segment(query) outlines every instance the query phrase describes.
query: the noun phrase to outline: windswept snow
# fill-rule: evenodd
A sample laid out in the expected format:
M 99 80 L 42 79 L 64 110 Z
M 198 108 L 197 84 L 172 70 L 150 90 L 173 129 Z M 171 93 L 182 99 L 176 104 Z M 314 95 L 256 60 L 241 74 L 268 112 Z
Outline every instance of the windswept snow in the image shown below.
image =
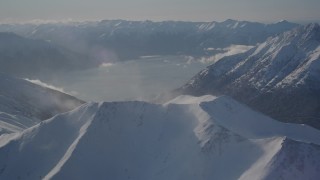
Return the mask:
M 315 179 L 320 176 L 316 169 L 320 168 L 319 131 L 303 125 L 293 125 L 281 123 L 260 114 L 225 96 L 218 97 L 208 96 L 199 97 L 181 96 L 164 104 L 154 104 L 136 101 L 128 102 L 116 102 L 88 103 L 73 111 L 56 116 L 19 134 L 0 138 L 0 179 L 106 179 L 156 179 L 197 179 L 201 180 L 214 179 L 275 179 L 291 177 L 290 173 L 299 174 L 298 178 Z M 291 152 L 306 160 L 301 163 L 306 167 L 302 170 L 297 166 L 293 166 L 285 156 L 291 156 Z M 288 171 L 280 172 L 274 167 L 286 165 Z M 289 150 L 287 146 L 292 146 L 288 141 L 295 143 L 299 150 Z M 314 166 L 307 166 L 310 162 L 309 151 L 312 151 Z M 286 129 L 295 129 L 296 134 L 287 133 Z M 313 172 L 306 175 L 302 172 Z M 255 128 L 263 131 L 259 133 Z
M 39 123 L 40 121 L 51 117 L 59 113 L 68 111 L 75 108 L 83 103 L 83 102 L 69 95 L 50 89 L 47 87 L 42 87 L 22 79 L 16 78 L 0 73 L 0 135 L 4 133 L 8 133 L 21 132 L 21 131 Z
M 210 115 L 212 116 L 217 123 L 242 136 L 250 139 L 265 138 L 280 136 L 281 137 L 287 137 L 293 140 L 320 145 L 320 131 L 309 126 L 298 124 L 283 123 L 272 119 L 247 107 L 242 105 L 229 97 L 224 96 L 220 97 L 213 102 L 202 103 L 200 106 Z

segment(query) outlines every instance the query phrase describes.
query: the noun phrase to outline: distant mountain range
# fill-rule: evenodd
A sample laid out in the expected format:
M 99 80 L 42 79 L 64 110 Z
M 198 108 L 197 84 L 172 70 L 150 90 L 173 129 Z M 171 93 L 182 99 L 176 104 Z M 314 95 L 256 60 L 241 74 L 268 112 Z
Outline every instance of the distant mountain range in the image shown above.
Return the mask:
M 178 90 L 180 93 L 196 95 L 213 94 L 224 94 L 229 95 L 253 108 L 262 112 L 274 118 L 285 122 L 304 123 L 320 129 L 320 29 L 319 24 L 310 24 L 305 26 L 301 26 L 271 38 L 245 53 L 223 58 L 219 61 L 211 65 L 199 73 L 184 86 Z
M 16 78 L 0 73 L 0 135 L 4 133 L 20 132 L 25 129 L 35 125 L 41 121 L 49 118 L 57 114 L 65 112 L 75 108 L 79 106 L 84 103 L 84 102 L 67 94 L 37 85 L 25 80 Z
M 94 61 L 90 60 L 88 56 L 78 53 L 73 52 L 67 49 L 42 40 L 35 40 L 22 37 L 17 35 L 13 33 L 8 33 L 2 32 L 0 35 L 0 72 L 6 73 L 22 77 L 37 78 L 41 78 L 47 76 L 51 76 L 56 73 L 70 71 L 75 70 L 79 70 L 99 66 L 99 63 Z
M 234 44 L 249 45 L 255 45 L 266 40 L 270 36 L 278 34 L 291 29 L 299 25 L 285 21 L 272 24 L 265 24 L 253 22 L 230 20 L 230 19 L 223 22 L 191 22 L 169 21 L 160 22 L 144 21 L 106 20 L 95 22 L 41 24 L 40 25 L 32 24 L 0 24 L 0 32 L 13 32 L 27 38 L 46 40 L 75 52 L 87 55 L 99 62 L 133 59 L 143 56 L 150 55 L 175 55 L 179 54 L 197 56 L 202 56 L 211 55 L 219 52 L 216 48 L 223 48 Z

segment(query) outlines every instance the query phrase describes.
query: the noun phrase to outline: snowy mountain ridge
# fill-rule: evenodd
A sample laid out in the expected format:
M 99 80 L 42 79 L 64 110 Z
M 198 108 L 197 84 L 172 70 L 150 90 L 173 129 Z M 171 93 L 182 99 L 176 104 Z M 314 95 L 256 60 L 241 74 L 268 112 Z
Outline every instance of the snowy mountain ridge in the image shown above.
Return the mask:
M 22 132 L 22 133 L 0 138 L 0 178 L 9 179 L 33 179 L 37 178 L 50 179 L 86 179 L 90 178 L 125 179 L 240 179 L 302 179 L 316 179 L 319 175 L 320 161 L 320 131 L 307 126 L 284 124 L 279 122 L 253 111 L 228 97 L 221 97 L 205 96 L 197 98 L 188 96 L 181 96 L 165 104 L 152 104 L 144 102 L 114 102 L 88 103 L 72 111 L 54 117 Z M 259 135 L 253 127 L 266 128 Z M 273 129 L 281 124 L 280 129 L 289 131 L 280 131 Z M 233 123 L 239 123 L 243 122 L 242 126 L 233 126 Z M 285 166 L 283 171 L 278 171 L 278 166 Z M 290 129 L 295 129 L 296 134 L 290 134 Z M 228 166 L 228 173 L 224 170 Z M 261 123 L 253 123 L 257 120 Z
M 43 28 L 48 27 L 52 27 L 51 31 L 55 31 L 62 27 L 76 27 L 84 29 L 91 27 L 96 27 L 98 28 L 103 26 L 107 28 L 108 31 L 110 27 L 113 30 L 119 30 L 127 32 L 143 30 L 146 33 L 154 31 L 159 31 L 176 32 L 188 30 L 204 31 L 208 31 L 221 28 L 227 28 L 231 29 L 242 28 L 246 28 L 246 26 L 256 27 L 256 29 L 263 28 L 268 28 L 265 30 L 274 31 L 277 29 L 285 29 L 290 26 L 293 27 L 298 25 L 287 21 L 286 20 L 279 22 L 267 24 L 256 22 L 244 21 L 229 19 L 226 20 L 221 22 L 214 21 L 210 22 L 199 22 L 177 21 L 164 21 L 156 22 L 148 20 L 144 21 L 113 20 L 91 21 L 80 22 L 58 23 L 41 23 L 9 24 L 0 24 L 1 30 L 7 32 L 21 32 L 17 34 L 25 33 L 22 35 L 29 37 L 38 33 L 37 31 L 43 31 L 42 27 Z M 269 29 L 268 27 L 273 27 Z
M 197 57 L 208 56 L 219 52 L 207 50 L 211 48 L 225 48 L 234 45 L 255 45 L 264 41 L 270 36 L 278 34 L 291 29 L 299 25 L 294 23 L 286 22 L 267 24 L 245 21 L 239 21 L 230 19 L 222 22 L 194 22 L 172 21 L 155 22 L 149 21 L 104 20 L 95 22 L 69 23 L 27 24 L 0 24 L 0 32 L 13 32 L 27 38 L 46 40 L 76 52 L 88 55 L 100 62 L 120 60 L 130 60 L 138 58 L 142 56 L 159 55 L 188 55 Z M 104 52 L 107 57 L 96 57 Z
M 320 145 L 320 136 L 319 131 L 311 127 L 304 125 L 293 124 L 287 123 L 283 123 L 272 119 L 260 113 L 251 110 L 247 107 L 243 105 L 229 97 L 225 96 L 216 97 L 208 95 L 199 97 L 192 97 L 186 95 L 182 95 L 173 100 L 169 101 L 169 104 L 195 104 L 199 106 L 207 115 L 207 117 L 214 117 L 213 121 L 223 127 L 227 129 L 248 139 L 254 139 L 276 137 L 274 136 L 286 137 L 293 140 L 298 141 Z M 236 117 L 242 117 L 240 119 Z
M 315 127 L 320 128 L 319 118 L 320 96 L 320 78 L 320 28 L 318 24 L 310 24 L 305 26 L 301 26 L 274 37 L 269 38 L 267 41 L 244 53 L 223 58 L 217 62 L 209 66 L 194 77 L 184 86 L 178 90 L 184 94 L 198 95 L 211 94 L 226 94 L 276 119 L 286 122 L 306 123 Z
M 267 76 L 265 79 L 271 79 L 269 82 L 263 83 L 260 82 L 255 84 L 259 87 L 260 85 L 280 87 L 291 85 L 292 86 L 297 86 L 305 81 L 308 75 L 316 75 L 314 71 L 320 68 L 318 64 L 320 64 L 313 61 L 319 61 L 320 55 L 320 28 L 318 24 L 309 24 L 309 25 L 295 29 L 295 30 L 287 32 L 268 41 L 257 48 L 253 55 L 257 55 L 267 47 L 270 48 L 264 56 L 268 56 L 272 58 L 271 62 L 273 61 L 267 70 L 261 70 L 269 73 L 272 79 Z M 280 68 L 284 68 L 283 69 L 280 74 L 273 75 L 271 71 L 276 71 Z M 290 64 L 292 66 L 296 65 L 296 69 L 289 69 Z M 279 73 L 278 71 L 273 73 Z M 235 71 L 236 69 L 232 70 Z
M 71 96 L 61 92 L 39 86 L 25 80 L 13 77 L 0 73 L 0 135 L 4 133 L 21 132 L 21 131 L 39 123 L 41 121 L 49 118 L 57 114 L 68 111 L 79 106 L 84 103 L 84 102 Z

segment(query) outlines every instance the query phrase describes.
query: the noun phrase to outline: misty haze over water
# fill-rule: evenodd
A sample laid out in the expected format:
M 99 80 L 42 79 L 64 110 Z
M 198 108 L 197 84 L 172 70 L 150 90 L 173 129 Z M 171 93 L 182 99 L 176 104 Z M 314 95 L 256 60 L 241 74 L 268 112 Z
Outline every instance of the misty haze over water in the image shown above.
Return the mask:
M 104 64 L 98 68 L 81 71 L 71 72 L 60 76 L 53 81 L 54 86 L 61 88 L 66 92 L 86 101 L 112 101 L 135 100 L 148 100 L 148 99 L 165 92 L 170 91 L 182 85 L 195 74 L 208 65 L 208 62 L 195 61 L 193 58 L 184 56 L 154 56 L 152 57 L 146 57 L 136 60 L 121 62 Z

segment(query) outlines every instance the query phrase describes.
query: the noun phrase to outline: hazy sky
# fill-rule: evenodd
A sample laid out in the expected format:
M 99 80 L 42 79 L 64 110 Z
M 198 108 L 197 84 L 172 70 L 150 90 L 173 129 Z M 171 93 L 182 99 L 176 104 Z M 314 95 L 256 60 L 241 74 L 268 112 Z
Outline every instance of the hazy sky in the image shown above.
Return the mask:
M 319 9 L 320 5 L 320 0 L 0 0 L 0 22 L 8 22 L 12 21 L 16 22 L 36 20 L 65 20 L 70 19 L 79 21 L 86 20 L 116 19 L 139 20 L 153 20 L 157 21 L 168 20 L 207 21 L 222 21 L 228 19 L 246 20 L 268 22 L 272 22 L 284 19 L 297 22 L 306 21 L 320 21 L 320 15 Z

